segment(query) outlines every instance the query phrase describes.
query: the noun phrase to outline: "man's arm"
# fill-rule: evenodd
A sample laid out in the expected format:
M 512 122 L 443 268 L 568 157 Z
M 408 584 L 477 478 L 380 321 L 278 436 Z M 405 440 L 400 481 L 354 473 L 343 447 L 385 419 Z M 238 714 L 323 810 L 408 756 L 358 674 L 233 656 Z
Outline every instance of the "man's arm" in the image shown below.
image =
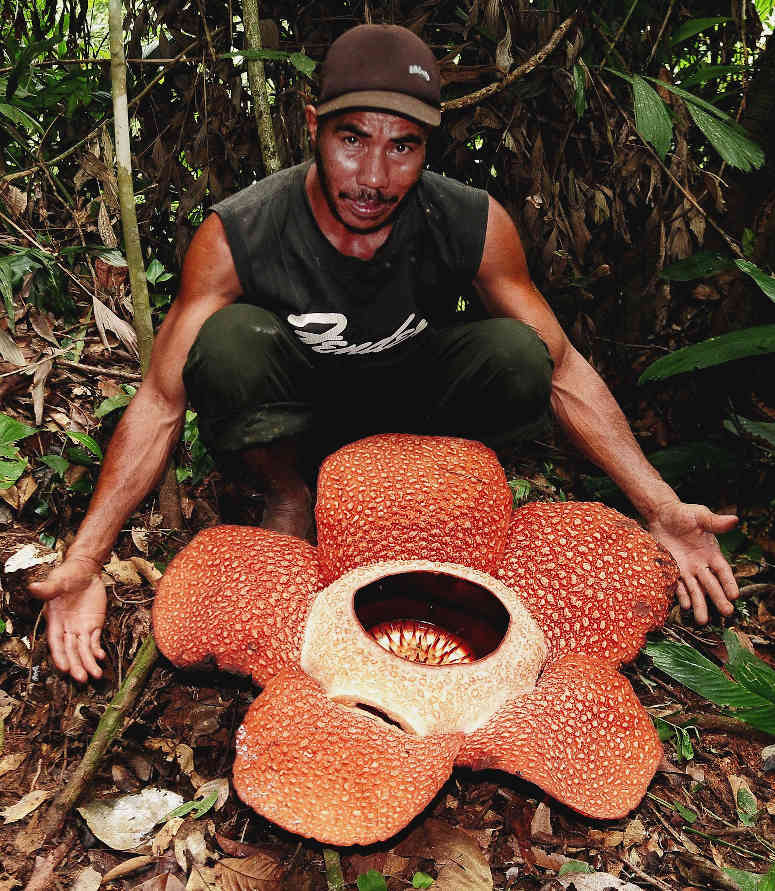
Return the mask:
M 650 531 L 674 556 L 681 572 L 677 596 L 683 608 L 693 607 L 696 619 L 701 625 L 709 621 L 705 595 L 709 596 L 723 616 L 733 613 L 732 602 L 739 594 L 731 569 L 721 553 L 714 534 L 730 530 L 738 520 L 734 516 L 714 514 L 705 506 L 684 504 L 646 459 L 631 431 L 625 417 L 602 379 L 570 343 L 549 306 L 530 279 L 520 239 L 513 223 L 504 208 L 491 198 L 483 257 L 475 282 L 486 308 L 493 316 L 515 318 L 533 327 L 546 344 L 554 363 L 551 398 L 553 410 L 565 432 L 578 448 L 615 481 L 646 521 Z
M 121 528 L 134 509 L 159 480 L 180 434 L 186 399 L 181 373 L 188 353 L 203 322 L 216 311 L 234 301 L 241 289 L 221 221 L 213 214 L 200 227 L 190 245 L 183 266 L 180 291 L 157 334 L 148 372 L 112 436 L 89 508 L 62 565 L 53 570 L 44 582 L 30 585 L 30 593 L 47 601 L 47 635 L 54 664 L 80 681 L 103 674 L 97 660 L 105 657 L 99 641 L 106 608 L 106 595 L 99 574 Z

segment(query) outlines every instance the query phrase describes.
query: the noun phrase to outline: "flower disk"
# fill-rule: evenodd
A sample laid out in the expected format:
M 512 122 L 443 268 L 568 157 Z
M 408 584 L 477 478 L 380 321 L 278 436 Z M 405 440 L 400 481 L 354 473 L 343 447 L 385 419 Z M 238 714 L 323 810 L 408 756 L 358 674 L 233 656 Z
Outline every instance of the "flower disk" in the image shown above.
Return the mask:
M 321 569 L 326 585 L 354 567 L 383 561 L 421 559 L 461 564 L 491 573 L 502 553 L 513 499 L 503 471 L 493 452 L 481 443 L 455 438 L 389 434 L 376 436 L 350 444 L 327 458 L 320 471 L 316 512 Z
M 212 656 L 220 668 L 251 676 L 259 683 L 264 683 L 286 665 L 298 663 L 303 629 L 314 593 L 320 588 L 316 551 L 307 542 L 264 529 L 238 526 L 218 526 L 200 533 L 171 562 L 160 583 L 153 607 L 154 635 L 160 650 L 178 667 L 193 666 Z
M 646 633 L 664 622 L 679 574 L 673 557 L 634 521 L 599 503 L 531 503 L 515 511 L 509 529 L 502 562 L 494 575 L 517 593 L 545 634 L 551 660 L 570 652 L 580 652 L 600 657 L 616 665 L 634 659 L 644 642 Z

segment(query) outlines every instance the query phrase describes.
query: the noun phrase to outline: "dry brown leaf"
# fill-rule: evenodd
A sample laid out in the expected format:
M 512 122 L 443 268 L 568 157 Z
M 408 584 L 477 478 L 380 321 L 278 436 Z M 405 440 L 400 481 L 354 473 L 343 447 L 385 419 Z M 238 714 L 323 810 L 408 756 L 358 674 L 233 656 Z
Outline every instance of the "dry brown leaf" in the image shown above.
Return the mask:
M 754 802 L 753 809 L 758 810 L 759 806 L 758 801 L 751 788 L 748 781 L 745 777 L 730 774 L 727 778 L 733 793 L 734 801 L 737 803 L 740 790 L 745 790 L 750 795 Z
M 142 584 L 142 580 L 131 560 L 120 560 L 115 553 L 111 553 L 111 558 L 109 563 L 104 565 L 103 569 L 112 579 L 121 584 L 134 585 L 138 586 Z
M 216 812 L 221 809 L 228 799 L 230 792 L 230 785 L 227 778 L 223 777 L 207 781 L 198 786 L 196 790 L 196 796 L 201 799 L 215 792 L 218 795 L 213 807 Z
M 42 338 L 53 345 L 58 347 L 58 342 L 54 335 L 49 314 L 38 309 L 37 307 L 31 306 L 28 317 L 31 325 L 37 334 Z
M 492 872 L 479 844 L 460 828 L 453 828 L 440 820 L 428 819 L 395 848 L 395 852 L 401 856 L 429 857 L 436 861 L 439 876 L 433 886 L 436 891 L 493 891 Z
M 22 366 L 26 364 L 26 359 L 17 345 L 9 333 L 0 327 L 0 357 L 13 365 Z
M 102 883 L 102 875 L 96 870 L 92 866 L 88 866 L 77 874 L 74 884 L 71 887 L 71 891 L 97 891 Z
M 182 881 L 176 877 L 173 873 L 168 872 L 153 877 L 140 884 L 133 887 L 132 891 L 184 891 L 188 887 L 183 885 Z M 210 887 L 207 891 L 214 891 Z
M 117 315 L 107 306 L 94 295 L 93 304 L 95 322 L 104 345 L 108 347 L 105 331 L 109 330 L 116 335 L 119 339 L 130 351 L 138 355 L 137 340 L 136 334 L 132 325 Z
M 134 566 L 139 574 L 155 589 L 163 574 L 149 561 L 137 556 L 131 556 L 130 561 Z
M 285 870 L 277 859 L 265 853 L 260 853 L 248 858 L 225 858 L 218 863 L 215 869 L 216 876 L 220 881 L 223 891 L 276 891 L 285 874 Z
M 27 207 L 28 200 L 26 192 L 19 189 L 11 183 L 5 182 L 0 184 L 0 197 L 8 210 L 12 216 L 17 217 L 24 213 Z
M 0 760 L 0 776 L 15 770 L 23 763 L 27 756 L 27 753 L 13 753 L 3 756 Z
M 641 844 L 646 840 L 647 836 L 645 827 L 640 818 L 636 818 L 630 822 L 625 829 L 623 841 L 624 847 L 628 848 L 633 845 L 637 845 Z
M 118 241 L 114 232 L 107 209 L 105 205 L 104 201 L 100 201 L 97 222 L 97 228 L 103 243 L 108 248 L 113 249 L 118 246 Z
M 13 889 L 20 888 L 22 887 L 22 883 L 15 878 L 15 876 L 9 876 L 5 877 L 0 877 L 0 891 L 13 891 Z
M 156 858 L 148 855 L 143 855 L 131 858 L 119 864 L 104 874 L 103 879 L 104 884 L 116 879 L 130 874 L 146 867 L 155 862 Z
M 3 809 L 0 809 L 0 814 L 4 819 L 5 823 L 8 824 L 22 820 L 39 807 L 44 802 L 54 796 L 54 791 L 42 790 L 35 790 L 28 793 L 15 803 Z
M 45 382 L 53 366 L 53 360 L 48 359 L 37 366 L 34 373 L 33 382 L 31 391 L 34 411 L 34 424 L 39 427 L 42 422 L 44 406 L 45 386 Z
M 161 829 L 155 834 L 151 842 L 151 852 L 156 857 L 160 857 L 170 846 L 176 834 L 184 822 L 184 818 L 180 817 L 173 817 L 165 822 Z
M 219 882 L 215 867 L 202 867 L 194 866 L 190 873 L 185 887 L 185 891 L 223 891 L 224 886 Z
M 27 474 L 20 479 L 12 486 L 4 490 L 0 490 L 0 497 L 12 508 L 17 511 L 21 510 L 37 488 L 37 483 L 31 475 Z
M 537 807 L 530 825 L 530 831 L 531 837 L 535 837 L 537 834 L 542 833 L 550 836 L 553 834 L 551 822 L 551 810 L 544 802 L 540 802 Z
M 559 853 L 550 853 L 541 848 L 536 846 L 532 846 L 531 850 L 534 862 L 540 868 L 558 871 L 569 858 Z
M 2 570 L 7 574 L 30 569 L 45 564 L 54 564 L 58 559 L 58 553 L 45 545 L 37 542 L 29 542 L 14 552 L 6 561 Z

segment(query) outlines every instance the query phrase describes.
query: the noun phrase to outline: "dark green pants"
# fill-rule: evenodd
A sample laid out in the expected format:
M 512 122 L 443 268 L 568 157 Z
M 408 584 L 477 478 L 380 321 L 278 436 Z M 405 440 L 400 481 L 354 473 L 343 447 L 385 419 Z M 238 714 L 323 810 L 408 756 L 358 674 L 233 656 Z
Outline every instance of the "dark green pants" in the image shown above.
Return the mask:
M 188 397 L 198 414 L 201 439 L 213 454 L 232 453 L 287 437 L 299 437 L 318 458 L 347 442 L 378 431 L 455 435 L 481 440 L 496 448 L 538 435 L 548 422 L 552 364 L 546 346 L 529 326 L 511 319 L 489 319 L 435 331 L 429 330 L 393 350 L 365 357 L 316 355 L 301 345 L 289 327 L 275 315 L 254 305 L 237 303 L 218 311 L 204 323 L 187 359 L 183 375 Z

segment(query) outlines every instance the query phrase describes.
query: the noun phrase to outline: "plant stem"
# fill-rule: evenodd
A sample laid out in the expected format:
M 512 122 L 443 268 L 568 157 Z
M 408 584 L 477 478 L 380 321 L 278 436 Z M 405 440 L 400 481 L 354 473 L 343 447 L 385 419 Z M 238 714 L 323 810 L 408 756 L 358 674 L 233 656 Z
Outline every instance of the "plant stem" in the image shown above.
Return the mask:
M 256 121 L 266 176 L 279 171 L 282 166 L 278 151 L 273 125 L 263 62 L 259 59 L 248 59 L 247 64 L 249 84 L 254 106 Z M 262 49 L 259 12 L 257 0 L 243 0 L 243 21 L 245 32 L 245 44 L 247 49 L 254 50 Z
M 323 852 L 325 864 L 328 891 L 342 891 L 345 887 L 344 877 L 342 872 L 340 856 L 337 850 L 330 848 L 324 848 Z
M 134 704 L 158 658 L 158 652 L 153 636 L 149 635 L 144 641 L 131 666 L 122 685 L 107 707 L 80 763 L 66 785 L 53 800 L 41 824 L 41 830 L 47 841 L 59 830 L 68 814 L 92 779 L 103 755 L 121 728 L 123 720 Z

